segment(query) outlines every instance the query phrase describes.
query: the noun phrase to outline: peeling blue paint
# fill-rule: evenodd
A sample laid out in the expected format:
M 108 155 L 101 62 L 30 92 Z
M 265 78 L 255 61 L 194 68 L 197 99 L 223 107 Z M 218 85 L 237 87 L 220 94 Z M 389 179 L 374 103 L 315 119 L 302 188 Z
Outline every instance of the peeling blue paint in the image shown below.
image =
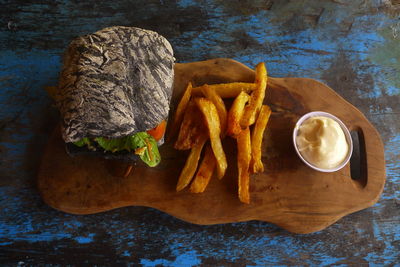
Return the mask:
M 179 6 L 183 8 L 186 8 L 190 6 L 193 6 L 194 4 L 192 0 L 179 0 L 178 3 Z
M 141 259 L 140 264 L 144 266 L 145 267 L 154 267 L 159 265 L 166 266 L 185 266 L 189 267 L 193 266 L 197 266 L 201 264 L 201 260 L 199 260 L 199 256 L 196 251 L 188 251 L 183 253 L 179 250 L 179 254 L 174 261 L 170 261 L 163 259 L 149 260 L 145 259 Z
M 93 242 L 93 239 L 95 235 L 94 233 L 89 233 L 88 236 L 84 236 L 74 237 L 75 242 L 76 241 L 80 244 L 87 244 Z
M 126 250 L 124 251 L 120 254 L 124 257 L 130 257 L 133 255 L 128 251 Z

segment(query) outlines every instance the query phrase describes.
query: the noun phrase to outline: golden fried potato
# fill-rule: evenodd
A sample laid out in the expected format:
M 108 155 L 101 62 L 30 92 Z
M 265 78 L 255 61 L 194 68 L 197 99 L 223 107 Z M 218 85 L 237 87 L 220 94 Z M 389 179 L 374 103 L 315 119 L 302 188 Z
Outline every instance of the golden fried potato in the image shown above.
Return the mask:
M 240 125 L 240 121 L 243 114 L 246 103 L 249 99 L 250 97 L 246 92 L 242 91 L 235 99 L 230 109 L 228 114 L 227 125 L 227 135 L 228 135 L 235 138 L 240 132 L 242 129 Z
M 191 182 L 190 191 L 193 193 L 203 193 L 206 188 L 213 174 L 216 164 L 216 160 L 211 147 L 210 145 L 206 145 L 204 157 L 202 161 L 194 179 L 192 183 Z
M 192 94 L 192 84 L 189 82 L 183 95 L 177 107 L 172 124 L 170 128 L 170 132 L 168 136 L 169 139 L 174 137 L 176 133 L 177 129 L 179 129 L 179 125 L 180 125 L 182 121 L 187 107 Z
M 224 175 L 227 168 L 227 162 L 225 153 L 223 149 L 221 141 L 220 136 L 221 131 L 219 118 L 217 110 L 214 104 L 209 100 L 205 98 L 196 98 L 195 101 L 197 105 L 203 114 L 209 133 L 211 144 L 217 163 L 217 176 L 220 180 Z
M 239 198 L 241 202 L 249 204 L 250 203 L 249 184 L 249 166 L 251 158 L 251 146 L 250 129 L 247 127 L 246 129 L 242 130 L 239 134 L 237 138 L 238 153 L 237 157 L 238 173 L 238 192 Z
M 265 95 L 267 83 L 267 71 L 263 62 L 256 65 L 256 77 L 255 79 L 256 87 L 252 93 L 248 104 L 245 108 L 245 110 L 241 119 L 240 124 L 242 128 L 246 128 L 254 123 L 258 113 L 262 106 Z
M 208 85 L 211 89 L 215 91 L 221 98 L 234 98 L 236 97 L 243 91 L 250 93 L 256 88 L 256 84 L 254 83 L 234 82 L 232 83 L 214 84 Z M 197 87 L 193 88 L 192 94 L 196 96 L 202 96 L 202 92 L 203 88 L 205 85 Z
M 271 114 L 270 108 L 263 104 L 266 92 L 267 82 L 267 71 L 263 62 L 256 66 L 255 83 L 246 83 L 238 82 L 221 84 L 205 85 L 194 87 L 189 83 L 183 96 L 177 108 L 172 127 L 177 129 L 180 123 L 179 134 L 174 146 L 178 150 L 191 149 L 190 153 L 177 183 L 176 190 L 180 191 L 190 184 L 190 192 L 195 193 L 204 192 L 210 181 L 215 169 L 219 180 L 225 175 L 228 166 L 226 156 L 221 141 L 227 134 L 237 140 L 238 191 L 238 195 L 241 202 L 250 204 L 250 173 L 264 172 L 264 168 L 261 158 L 261 150 L 264 132 Z M 223 98 L 235 98 L 228 113 Z M 198 169 L 199 160 L 202 150 L 209 137 L 211 144 L 207 144 L 201 164 Z M 252 133 L 249 126 L 255 123 Z
M 206 85 L 202 86 L 202 92 L 204 96 L 212 102 L 215 106 L 217 110 L 219 116 L 221 127 L 221 133 L 222 139 L 225 134 L 226 129 L 227 111 L 224 103 L 222 99 L 210 86 Z
M 173 147 L 178 150 L 187 150 L 193 147 L 198 142 L 201 137 L 203 132 L 207 131 L 207 128 L 203 121 L 203 116 L 202 114 L 194 102 L 195 101 L 190 101 L 186 109 L 177 139 Z
M 271 109 L 267 105 L 263 105 L 259 113 L 255 126 L 251 135 L 251 147 L 252 159 L 250 165 L 250 172 L 254 173 L 264 172 L 264 167 L 261 158 L 261 151 L 263 136 L 265 130 L 271 113 Z
M 184 166 L 182 170 L 176 187 L 176 191 L 179 191 L 183 189 L 189 184 L 192 179 L 194 174 L 195 174 L 198 164 L 199 159 L 204 145 L 207 139 L 207 137 L 203 135 L 199 142 L 193 146 Z

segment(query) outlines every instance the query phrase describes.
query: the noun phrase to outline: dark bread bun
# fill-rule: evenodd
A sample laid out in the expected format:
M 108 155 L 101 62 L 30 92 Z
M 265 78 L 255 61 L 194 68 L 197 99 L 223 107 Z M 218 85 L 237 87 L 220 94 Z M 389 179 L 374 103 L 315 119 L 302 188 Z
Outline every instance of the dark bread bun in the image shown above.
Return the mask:
M 80 37 L 72 41 L 65 54 L 63 67 L 58 86 L 57 105 L 62 115 L 62 135 L 65 142 L 74 142 L 86 137 L 96 137 L 119 138 L 152 129 L 168 116 L 173 87 L 174 65 L 173 51 L 169 42 L 163 37 L 155 32 L 132 27 L 115 26 L 103 29 L 95 33 Z

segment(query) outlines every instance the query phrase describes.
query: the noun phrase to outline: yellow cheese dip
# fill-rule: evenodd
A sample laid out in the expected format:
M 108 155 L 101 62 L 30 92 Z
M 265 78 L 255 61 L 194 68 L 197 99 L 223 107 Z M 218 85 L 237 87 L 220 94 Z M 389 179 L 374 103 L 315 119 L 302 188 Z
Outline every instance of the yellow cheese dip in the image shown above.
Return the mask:
M 311 164 L 319 168 L 326 169 L 331 169 L 336 167 L 341 164 L 348 154 L 349 148 L 345 135 L 340 125 L 333 119 L 326 117 L 319 116 L 317 117 L 312 117 L 306 120 L 300 125 L 296 139 L 296 143 L 299 151 L 303 158 Z

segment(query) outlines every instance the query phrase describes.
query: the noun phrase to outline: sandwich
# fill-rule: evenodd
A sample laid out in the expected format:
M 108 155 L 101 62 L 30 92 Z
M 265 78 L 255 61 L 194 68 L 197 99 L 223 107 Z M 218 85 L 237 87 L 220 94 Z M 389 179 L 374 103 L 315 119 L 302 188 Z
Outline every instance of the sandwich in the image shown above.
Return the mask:
M 164 141 L 164 136 L 173 86 L 174 62 L 173 50 L 167 39 L 155 32 L 133 27 L 114 26 L 106 28 L 91 34 L 79 37 L 71 42 L 64 56 L 64 60 L 58 86 L 55 95 L 56 105 L 61 115 L 61 132 L 66 145 L 67 152 L 71 155 L 85 154 L 126 161 L 135 161 L 139 158 L 149 166 L 154 168 L 161 160 L 158 148 Z

